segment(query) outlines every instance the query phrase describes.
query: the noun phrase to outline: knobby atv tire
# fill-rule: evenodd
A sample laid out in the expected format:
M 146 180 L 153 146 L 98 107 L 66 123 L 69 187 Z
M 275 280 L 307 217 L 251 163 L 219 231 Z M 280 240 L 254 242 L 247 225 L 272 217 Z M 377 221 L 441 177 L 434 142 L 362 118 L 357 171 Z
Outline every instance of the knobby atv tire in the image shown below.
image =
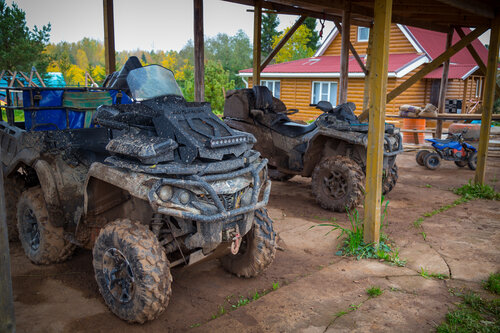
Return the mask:
M 52 226 L 42 191 L 40 187 L 34 187 L 23 192 L 19 200 L 17 208 L 17 222 L 19 238 L 26 255 L 34 264 L 48 264 L 61 262 L 70 257 L 76 246 L 65 240 L 63 236 L 63 228 Z M 39 245 L 37 249 L 32 246 L 32 238 L 30 234 L 30 230 L 33 226 L 30 227 L 30 221 L 36 221 L 39 234 Z
M 385 195 L 389 193 L 395 186 L 397 182 L 398 178 L 398 167 L 395 162 L 392 168 L 391 167 L 391 171 L 388 175 L 384 175 L 383 180 L 382 186 L 383 192 L 382 190 L 383 195 Z
M 365 176 L 360 166 L 355 162 L 347 157 L 339 156 L 334 156 L 323 159 L 315 168 L 312 175 L 312 191 L 316 198 L 316 201 L 320 204 L 322 208 L 339 212 L 345 212 L 346 209 L 351 210 L 358 206 L 363 199 L 365 190 L 364 186 L 365 182 Z M 334 172 L 341 176 L 345 182 L 344 187 L 346 187 L 345 194 L 338 198 L 333 197 L 330 190 L 325 182 L 325 176 Z
M 468 166 L 471 170 L 476 170 L 477 164 L 477 152 L 474 152 L 469 158 L 467 162 Z
M 101 294 L 111 311 L 120 318 L 132 323 L 140 323 L 157 318 L 166 308 L 170 299 L 172 278 L 168 261 L 165 252 L 154 234 L 145 225 L 125 219 L 118 219 L 105 226 L 100 232 L 93 249 L 93 264 L 97 283 Z M 103 265 L 104 256 L 107 251 L 113 248 L 121 252 L 130 264 L 130 267 L 134 277 L 134 291 L 129 302 L 123 303 L 113 295 L 108 286 L 106 275 Z
M 424 161 L 426 156 L 431 152 L 427 150 L 421 150 L 417 153 L 416 157 L 416 161 L 418 165 L 423 166 L 425 165 Z
M 459 161 L 454 161 L 454 162 L 457 166 L 461 168 L 465 167 L 468 163 L 469 162 L 461 160 Z
M 295 176 L 293 175 L 284 173 L 274 168 L 269 167 L 268 170 L 268 174 L 270 179 L 277 181 L 282 181 L 284 182 L 289 180 Z
M 270 265 L 274 259 L 276 251 L 276 235 L 273 228 L 273 222 L 270 218 L 265 207 L 255 211 L 253 227 L 243 238 L 239 252 L 235 255 L 231 254 L 225 256 L 220 259 L 222 265 L 225 270 L 238 276 L 248 278 L 256 276 L 266 269 Z
M 8 233 L 8 237 L 10 242 L 19 241 L 17 223 L 17 205 L 24 188 L 24 182 L 18 177 L 8 177 L 4 179 L 5 206 L 6 210 L 6 217 Z
M 433 152 L 431 153 L 430 153 L 425 156 L 424 163 L 427 168 L 431 170 L 435 170 L 436 169 L 440 166 L 441 160 L 441 159 L 437 153 Z

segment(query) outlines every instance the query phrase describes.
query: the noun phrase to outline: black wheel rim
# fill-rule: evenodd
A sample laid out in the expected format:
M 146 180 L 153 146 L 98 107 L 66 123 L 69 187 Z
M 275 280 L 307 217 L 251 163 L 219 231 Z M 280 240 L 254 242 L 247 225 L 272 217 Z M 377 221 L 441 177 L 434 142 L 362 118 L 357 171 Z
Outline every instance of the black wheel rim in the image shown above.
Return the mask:
M 348 189 L 348 185 L 346 177 L 340 172 L 336 171 L 325 171 L 323 177 L 323 185 L 325 193 L 335 199 L 339 199 L 343 198 L 346 194 Z
M 23 224 L 25 227 L 25 235 L 28 236 L 29 244 L 32 251 L 38 251 L 40 244 L 40 232 L 37 219 L 32 209 L 28 208 L 24 211 L 23 218 Z
M 433 167 L 437 167 L 439 164 L 439 158 L 435 157 L 430 157 L 428 160 L 429 165 Z
M 103 271 L 107 286 L 113 297 L 121 303 L 127 303 L 131 301 L 133 297 L 135 289 L 135 284 L 134 275 L 130 264 L 122 252 L 115 248 L 110 248 L 105 253 L 103 257 Z

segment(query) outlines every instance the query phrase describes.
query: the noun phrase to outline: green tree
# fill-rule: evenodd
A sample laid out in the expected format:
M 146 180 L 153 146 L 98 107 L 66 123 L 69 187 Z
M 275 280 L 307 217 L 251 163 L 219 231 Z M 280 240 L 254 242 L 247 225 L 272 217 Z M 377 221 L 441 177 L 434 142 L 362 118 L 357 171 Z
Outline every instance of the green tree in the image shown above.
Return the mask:
M 262 53 L 265 58 L 272 50 L 273 48 L 273 42 L 274 38 L 280 35 L 280 33 L 277 29 L 280 22 L 277 14 L 269 13 L 265 13 L 262 18 L 262 26 L 261 45 Z
M 26 21 L 25 12 L 14 3 L 9 7 L 4 0 L 0 0 L 0 68 L 8 70 L 31 71 L 31 66 L 35 65 L 38 71 L 43 73 L 49 63 L 49 59 L 43 52 L 49 40 L 51 27 L 49 23 L 38 30 L 36 25 L 32 31 L 26 25 Z
M 277 54 L 275 58 L 276 63 L 279 63 L 311 57 L 314 53 L 314 50 L 308 47 L 308 45 L 311 36 L 311 32 L 305 25 L 301 25 L 297 30 Z M 290 27 L 289 27 L 279 36 L 274 38 L 273 43 L 273 47 L 277 45 L 281 38 L 289 31 Z
M 205 100 L 210 102 L 213 111 L 218 114 L 222 113 L 224 105 L 225 97 L 225 92 L 231 89 L 235 89 L 235 82 L 229 78 L 229 71 L 226 70 L 225 71 L 220 62 L 211 61 L 207 61 L 205 65 Z
M 304 22 L 303 25 L 305 25 L 311 32 L 310 39 L 307 45 L 307 47 L 313 50 L 314 51 L 316 51 L 319 46 L 319 35 L 317 31 L 316 32 L 317 19 L 311 17 L 307 17 Z

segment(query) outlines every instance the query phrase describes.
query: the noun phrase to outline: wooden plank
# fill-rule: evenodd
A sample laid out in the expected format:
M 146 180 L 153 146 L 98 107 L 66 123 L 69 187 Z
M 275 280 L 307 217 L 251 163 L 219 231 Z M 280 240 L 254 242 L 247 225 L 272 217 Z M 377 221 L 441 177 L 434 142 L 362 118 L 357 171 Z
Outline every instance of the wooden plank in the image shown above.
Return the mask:
M 113 0 L 103 0 L 104 33 L 105 59 L 105 64 L 106 74 L 110 74 L 116 71 L 115 47 L 114 28 L 114 19 Z
M 193 0 L 194 10 L 194 60 L 195 66 L 194 70 L 195 90 L 195 101 L 200 102 L 204 101 L 204 42 L 204 28 L 203 23 L 204 19 L 203 14 L 203 0 Z
M 479 68 L 483 75 L 486 75 L 486 66 L 483 61 L 482 59 L 477 52 L 472 44 L 466 45 L 469 52 L 476 62 L 479 67 Z M 460 27 L 456 27 L 455 29 L 460 38 L 463 38 L 465 35 L 462 28 Z M 498 82 L 497 82 L 495 87 L 496 93 L 499 97 L 500 95 L 500 86 Z
M 467 45 L 484 33 L 489 27 L 483 26 L 482 27 L 478 27 L 470 33 L 465 37 L 456 43 L 437 57 L 432 61 L 424 66 L 419 71 L 409 78 L 399 86 L 387 94 L 387 102 L 389 102 L 398 96 L 426 75 L 434 70 L 439 67 L 442 63 L 450 58 L 457 53 Z
M 448 58 L 443 64 L 443 69 L 441 81 L 440 86 L 438 104 L 438 114 L 444 114 L 446 94 L 448 87 L 448 78 L 450 59 Z M 447 34 L 446 42 L 445 46 L 445 50 L 447 50 L 451 47 L 452 39 L 454 31 L 451 27 Z M 436 130 L 435 137 L 441 140 L 442 134 L 442 127 L 443 121 L 438 119 L 436 126 Z
M 372 59 L 373 37 L 373 26 L 370 27 L 368 46 L 367 51 L 367 58 L 366 65 L 368 74 L 365 78 L 364 82 L 364 86 L 363 105 L 362 112 L 359 117 L 359 121 L 363 121 L 367 120 L 369 112 L 368 107 L 369 107 L 370 85 L 371 80 L 370 79 L 372 69 L 372 65 L 371 57 Z
M 8 237 L 6 214 L 4 186 L 3 167 L 0 166 L 0 332 L 4 332 L 8 333 L 15 332 L 15 321 L 11 273 L 11 268 Z M 0 148 L 0 162 L 2 159 L 2 153 Z
M 374 0 L 374 8 L 373 45 L 377 46 L 372 51 L 372 75 L 370 75 L 371 82 L 369 116 L 369 124 L 367 150 L 366 183 L 366 192 L 364 210 L 364 242 L 378 244 L 380 237 L 381 201 L 384 145 L 385 115 L 388 63 L 391 16 L 392 12 L 392 0 Z
M 345 32 L 341 34 L 341 44 L 340 67 L 339 90 L 339 104 L 347 103 L 348 85 L 348 74 L 349 70 L 348 66 L 349 62 L 349 55 L 350 33 L 350 21 L 351 15 L 350 2 L 346 1 L 345 7 L 343 11 L 342 24 L 342 31 Z
M 29 76 L 31 77 L 29 77 L 22 72 L 19 72 L 19 73 L 28 83 L 28 87 L 35 86 L 33 87 L 38 87 L 38 85 L 34 82 L 32 80 L 32 74 Z
M 36 70 L 36 69 L 34 70 L 35 74 L 40 82 L 42 86 L 42 87 L 46 87 L 46 85 L 40 75 Z
M 301 16 L 294 24 L 287 33 L 278 43 L 276 46 L 270 53 L 262 63 L 261 66 L 261 71 L 265 70 L 264 69 L 281 49 L 291 37 L 295 32 L 302 24 L 305 20 L 307 16 Z
M 485 178 L 486 163 L 488 151 L 488 144 L 489 140 L 495 91 L 498 61 L 498 55 L 500 44 L 500 15 L 497 15 L 491 28 L 490 39 L 488 53 L 488 59 L 487 70 L 484 87 L 483 104 L 483 108 L 481 122 L 480 138 L 477 159 L 477 166 L 474 179 L 475 183 L 484 184 Z
M 261 63 L 261 43 L 262 21 L 262 0 L 256 0 L 254 8 L 254 24 L 253 57 L 253 85 L 260 85 Z

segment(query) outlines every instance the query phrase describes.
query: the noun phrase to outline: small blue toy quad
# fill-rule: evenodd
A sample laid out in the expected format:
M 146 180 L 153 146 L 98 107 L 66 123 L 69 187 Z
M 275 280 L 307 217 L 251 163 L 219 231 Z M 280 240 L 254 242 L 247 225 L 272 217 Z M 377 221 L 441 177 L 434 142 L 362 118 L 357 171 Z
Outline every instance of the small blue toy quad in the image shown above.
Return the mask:
M 449 134 L 448 138 L 444 140 L 436 139 L 427 139 L 425 140 L 431 142 L 434 149 L 434 151 L 424 150 L 419 151 L 416 156 L 416 160 L 419 165 L 424 166 L 424 165 L 429 169 L 434 170 L 438 168 L 441 162 L 441 159 L 452 161 L 459 167 L 464 167 L 467 165 L 471 170 L 475 170 L 477 165 L 477 150 L 475 147 L 464 141 L 463 136 L 464 133 L 453 134 Z

